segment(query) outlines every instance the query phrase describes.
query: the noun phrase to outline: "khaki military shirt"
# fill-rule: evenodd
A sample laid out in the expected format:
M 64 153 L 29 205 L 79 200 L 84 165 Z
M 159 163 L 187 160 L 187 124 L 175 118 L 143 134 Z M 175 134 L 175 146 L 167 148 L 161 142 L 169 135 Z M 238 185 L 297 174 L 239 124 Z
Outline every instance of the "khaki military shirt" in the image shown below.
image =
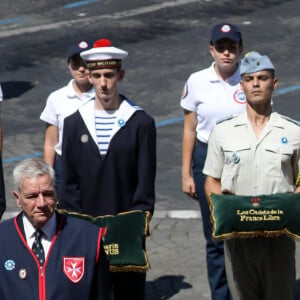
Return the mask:
M 300 126 L 294 121 L 277 113 L 272 113 L 269 121 L 266 125 L 258 140 L 253 129 L 248 120 L 246 112 L 241 115 L 222 122 L 215 126 L 209 139 L 207 156 L 203 172 L 204 174 L 212 177 L 221 179 L 221 186 L 222 192 L 228 192 L 241 195 L 254 195 L 293 192 L 295 188 L 300 166 Z

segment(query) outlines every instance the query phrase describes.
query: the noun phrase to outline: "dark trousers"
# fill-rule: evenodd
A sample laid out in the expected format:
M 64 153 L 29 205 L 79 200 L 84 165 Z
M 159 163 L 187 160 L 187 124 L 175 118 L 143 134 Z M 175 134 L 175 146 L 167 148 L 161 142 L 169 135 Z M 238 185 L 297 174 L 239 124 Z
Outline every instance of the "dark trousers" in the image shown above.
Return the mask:
M 61 179 L 62 167 L 61 156 L 56 154 L 55 165 L 54 167 L 55 171 L 55 179 L 56 187 L 57 197 L 59 201 L 60 199 L 61 191 Z
M 224 247 L 223 242 L 216 242 L 212 241 L 212 226 L 210 220 L 210 212 L 204 189 L 205 176 L 202 172 L 207 153 L 207 144 L 197 141 L 195 147 L 193 155 L 193 175 L 196 187 L 196 191 L 201 211 L 203 225 L 203 229 L 206 241 L 206 253 L 207 269 L 208 279 L 211 291 L 212 300 L 225 300 L 232 299 L 229 290 L 225 271 L 224 252 Z
M 145 300 L 145 290 L 146 272 L 110 272 L 110 277 L 111 285 L 113 296 L 112 300 Z
M 0 218 L 1 220 L 2 216 L 6 209 L 6 205 L 5 188 L 3 171 L 2 160 L 0 156 L 0 158 Z

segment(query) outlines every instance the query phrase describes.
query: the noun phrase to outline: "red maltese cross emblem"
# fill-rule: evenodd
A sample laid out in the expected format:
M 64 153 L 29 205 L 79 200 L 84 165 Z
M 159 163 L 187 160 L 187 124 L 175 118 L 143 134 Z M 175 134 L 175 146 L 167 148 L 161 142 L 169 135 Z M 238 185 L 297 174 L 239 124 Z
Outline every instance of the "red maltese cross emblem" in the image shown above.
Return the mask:
M 85 265 L 84 267 L 85 258 L 83 257 L 63 257 L 63 269 L 65 274 L 72 282 L 77 283 L 82 279 L 85 271 Z

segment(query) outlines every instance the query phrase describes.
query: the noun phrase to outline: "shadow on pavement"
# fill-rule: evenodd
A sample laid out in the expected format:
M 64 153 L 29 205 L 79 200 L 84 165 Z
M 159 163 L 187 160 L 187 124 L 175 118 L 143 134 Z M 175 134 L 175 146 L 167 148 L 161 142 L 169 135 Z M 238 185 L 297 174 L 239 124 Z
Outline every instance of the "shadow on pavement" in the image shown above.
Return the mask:
M 150 281 L 146 282 L 146 300 L 164 300 L 169 299 L 176 294 L 180 292 L 181 291 L 179 290 L 192 288 L 192 285 L 186 282 L 184 282 L 184 276 L 180 275 L 166 275 L 158 278 L 153 281 Z
M 8 81 L 4 82 L 1 82 L 1 86 L 3 94 L 3 99 L 6 100 L 7 100 L 18 97 L 20 96 L 34 87 L 34 84 L 30 81 Z
M 188 289 L 193 287 L 192 285 L 184 281 L 185 276 L 179 275 L 166 275 L 158 278 L 153 281 L 146 281 L 146 300 L 164 300 L 171 299 L 175 295 L 180 292 L 180 290 L 184 289 Z M 300 279 L 295 280 L 294 296 L 294 300 L 300 300 Z

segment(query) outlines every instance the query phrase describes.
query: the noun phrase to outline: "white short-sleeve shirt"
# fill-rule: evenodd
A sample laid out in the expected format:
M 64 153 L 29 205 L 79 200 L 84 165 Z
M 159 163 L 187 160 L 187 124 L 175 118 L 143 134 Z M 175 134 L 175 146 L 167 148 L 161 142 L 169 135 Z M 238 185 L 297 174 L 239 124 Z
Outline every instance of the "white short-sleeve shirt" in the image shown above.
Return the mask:
M 47 99 L 45 107 L 40 116 L 41 120 L 47 123 L 58 127 L 59 133 L 59 139 L 58 144 L 54 147 L 57 154 L 61 155 L 62 141 L 63 125 L 64 119 L 68 116 L 72 114 L 83 104 L 91 99 L 95 96 L 94 88 L 92 88 L 87 92 L 82 94 L 81 97 L 76 93 L 73 87 L 73 78 L 67 85 L 51 93 Z
M 197 125 L 196 129 L 197 133 L 197 138 L 202 142 L 207 143 L 209 136 L 214 125 L 219 121 L 228 118 L 228 117 L 238 115 L 246 109 L 246 97 L 240 86 L 240 81 L 239 66 L 233 75 L 225 81 L 219 78 L 214 68 L 215 62 L 210 67 L 200 71 L 191 74 L 185 84 L 182 95 L 180 104 L 183 109 L 197 113 Z

